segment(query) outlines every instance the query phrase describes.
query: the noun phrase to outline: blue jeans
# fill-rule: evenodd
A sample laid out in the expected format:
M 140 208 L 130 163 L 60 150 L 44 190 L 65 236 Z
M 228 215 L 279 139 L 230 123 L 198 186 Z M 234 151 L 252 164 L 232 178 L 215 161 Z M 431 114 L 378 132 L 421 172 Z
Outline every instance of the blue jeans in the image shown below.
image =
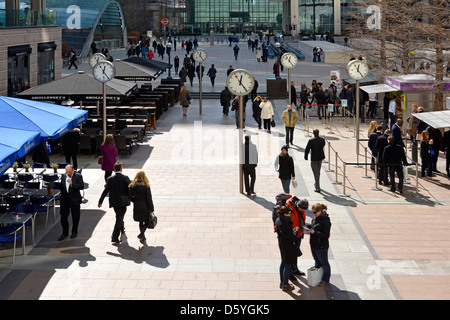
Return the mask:
M 283 189 L 285 193 L 290 193 L 290 185 L 291 179 L 286 180 L 280 179 L 282 184 Z
M 280 272 L 280 283 L 283 285 L 288 285 L 288 281 L 291 274 L 291 269 L 292 265 L 290 264 L 288 264 L 283 261 L 281 261 L 279 272 Z
M 331 274 L 331 268 L 328 259 L 328 248 L 324 249 L 316 249 L 311 247 L 311 251 L 314 259 L 315 261 L 315 267 L 317 268 L 321 267 L 323 268 L 323 272 L 322 281 L 325 282 L 329 283 L 330 278 Z

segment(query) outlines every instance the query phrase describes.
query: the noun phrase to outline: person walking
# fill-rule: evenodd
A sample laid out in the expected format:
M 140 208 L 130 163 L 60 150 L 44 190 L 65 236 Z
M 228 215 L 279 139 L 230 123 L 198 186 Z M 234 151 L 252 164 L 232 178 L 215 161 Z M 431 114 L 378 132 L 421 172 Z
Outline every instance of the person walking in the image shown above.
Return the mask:
M 292 157 L 288 153 L 288 146 L 284 145 L 281 149 L 281 153 L 277 157 L 274 165 L 275 169 L 279 174 L 279 178 L 281 181 L 282 186 L 285 193 L 290 193 L 290 187 L 291 179 L 295 180 L 295 175 L 294 162 Z
M 299 116 L 296 110 L 293 110 L 291 104 L 287 104 L 287 109 L 283 111 L 282 115 L 282 119 L 285 125 L 286 137 L 286 145 L 290 145 L 289 144 L 293 145 L 293 138 L 295 126 L 296 122 L 299 120 Z
M 74 128 L 62 137 L 62 147 L 64 155 L 65 155 L 66 163 L 69 164 L 71 163 L 70 160 L 72 159 L 72 164 L 75 170 L 79 169 L 78 168 L 77 160 L 77 156 L 79 152 L 80 134 L 80 129 L 78 128 Z
M 261 102 L 259 106 L 261 109 L 261 118 L 263 121 L 264 129 L 267 130 L 267 133 L 271 133 L 271 120 L 273 119 L 274 115 L 273 107 L 271 102 L 265 97 L 263 102 Z
M 385 147 L 383 155 L 383 163 L 388 166 L 389 170 L 389 176 L 391 184 L 390 191 L 394 192 L 396 191 L 395 180 L 395 172 L 399 180 L 398 185 L 399 192 L 403 194 L 403 177 L 404 179 L 403 170 L 403 166 L 407 166 L 407 161 L 405 153 L 403 148 L 400 144 L 396 143 L 395 139 L 392 135 L 387 138 L 389 144 Z
M 422 178 L 425 179 L 432 179 L 432 160 L 431 153 L 433 141 L 431 140 L 430 140 L 428 131 L 422 131 L 422 139 L 420 145 L 420 155 L 422 163 L 421 174 Z M 427 174 L 426 176 L 426 172 L 427 170 Z
M 262 102 L 262 98 L 259 96 L 258 96 L 253 100 L 252 105 L 252 109 L 253 113 L 252 115 L 258 125 L 258 126 L 259 131 L 262 127 L 261 112 L 260 103 Z
M 227 86 L 225 86 L 225 89 L 221 91 L 220 98 L 220 103 L 223 109 L 223 114 L 227 116 L 228 116 L 229 111 L 230 103 L 232 99 L 232 95 Z
M 439 158 L 439 154 L 442 147 L 442 134 L 440 130 L 430 126 L 427 130 L 429 133 L 429 140 L 433 140 L 431 156 L 432 162 L 432 168 L 433 172 L 440 173 L 440 172 L 437 168 L 437 163 Z
M 76 68 L 74 69 L 78 69 L 78 68 L 76 64 L 77 59 L 76 55 L 74 51 L 71 51 L 69 59 L 70 64 L 69 65 L 68 69 L 70 70 L 73 65 Z
M 278 216 L 275 221 L 275 230 L 277 234 L 278 242 L 281 258 L 281 262 L 279 270 L 280 278 L 280 289 L 287 291 L 294 289 L 293 285 L 289 283 L 289 278 L 291 277 L 292 267 L 297 261 L 297 250 L 295 246 L 296 236 L 293 231 L 291 216 L 292 212 L 290 208 L 286 206 L 282 206 L 278 211 Z
M 329 284 L 331 275 L 331 269 L 328 257 L 329 241 L 331 226 L 331 222 L 328 214 L 327 213 L 327 207 L 325 204 L 317 203 L 313 205 L 312 210 L 314 217 L 310 224 L 306 224 L 306 226 L 309 230 L 310 234 L 310 246 L 312 255 L 315 262 L 315 268 L 323 267 L 323 275 L 319 286 L 323 287 Z
M 240 104 L 240 97 L 236 95 L 232 102 L 232 111 L 235 111 L 236 128 L 239 129 L 240 129 L 240 110 L 239 112 Z M 246 103 L 248 100 L 248 96 L 244 96 L 243 99 L 243 112 L 242 110 L 243 115 L 242 124 L 243 128 L 245 128 L 246 112 Z
M 311 168 L 313 172 L 315 181 L 315 192 L 321 192 L 320 183 L 320 174 L 322 162 L 325 158 L 324 148 L 325 146 L 325 139 L 319 136 L 319 130 L 314 128 L 313 133 L 314 137 L 308 141 L 306 148 L 305 147 L 304 160 L 308 160 L 309 151 L 311 154 Z
M 319 86 L 317 92 L 315 92 L 314 96 L 316 101 L 317 107 L 317 113 L 319 120 L 321 120 L 323 115 L 324 117 L 325 115 L 324 109 L 327 104 L 326 97 L 326 96 L 321 86 Z
M 295 82 L 293 81 L 291 81 L 291 99 L 290 103 L 291 105 L 295 105 L 297 110 L 298 110 L 299 106 L 297 106 L 297 95 L 295 86 Z
M 107 178 L 111 175 L 114 170 L 114 166 L 116 162 L 116 159 L 118 155 L 118 151 L 116 147 L 114 139 L 112 134 L 107 134 L 105 139 L 101 146 L 102 161 L 101 168 L 105 172 L 104 177 L 106 183 Z
M 179 57 L 177 56 L 175 56 L 174 61 L 174 67 L 175 73 L 178 73 L 179 65 Z
M 139 171 L 133 180 L 129 185 L 130 193 L 130 200 L 133 204 L 133 220 L 139 223 L 139 228 L 140 232 L 138 236 L 137 236 L 141 243 L 145 243 L 146 239 L 145 235 L 145 231 L 147 228 L 147 223 L 150 218 L 150 213 L 154 212 L 154 208 L 150 186 L 149 181 L 144 171 Z
M 244 158 L 241 163 L 242 163 L 242 169 L 244 177 L 245 193 L 246 191 L 247 196 L 256 196 L 254 189 L 256 178 L 256 169 L 258 161 L 258 157 L 257 150 L 256 146 L 250 141 L 250 136 L 246 134 L 245 138 L 243 154 Z
M 278 61 L 275 61 L 273 67 L 273 73 L 275 77 L 276 78 L 280 78 L 280 66 Z
M 187 75 L 190 81 L 191 86 L 193 86 L 193 79 L 195 76 L 195 68 L 193 64 L 191 63 L 189 63 L 187 67 Z
M 258 62 L 262 61 L 261 60 L 262 55 L 262 51 L 261 47 L 258 47 L 256 50 L 256 57 Z
M 233 47 L 234 57 L 236 61 L 237 61 L 240 48 L 239 48 L 237 44 Z
M 186 83 L 187 72 L 186 68 L 183 66 L 180 71 L 178 75 L 182 81 L 182 82 L 184 86 L 185 81 Z
M 61 219 L 60 221 L 63 229 L 62 234 L 58 239 L 59 242 L 63 240 L 69 235 L 69 225 L 68 218 L 71 213 L 72 217 L 72 229 L 71 238 L 75 238 L 77 236 L 80 217 L 82 198 L 80 190 L 84 190 L 84 183 L 82 175 L 75 171 L 72 165 L 67 165 L 65 168 L 65 173 L 61 177 L 60 200 L 60 209 Z
M 200 63 L 196 68 L 197 77 L 199 78 L 199 83 L 201 78 L 202 80 L 203 82 L 204 77 L 204 73 L 205 67 L 202 65 L 200 69 Z
M 188 108 L 191 103 L 191 97 L 189 91 L 185 85 L 184 85 L 181 90 L 180 93 L 180 105 L 182 106 L 183 112 L 183 116 L 187 116 L 187 112 Z
M 130 204 L 129 195 L 129 185 L 131 182 L 128 176 L 123 174 L 123 165 L 120 161 L 115 164 L 115 174 L 110 176 L 107 180 L 104 189 L 98 202 L 98 207 L 101 208 L 103 202 L 105 197 L 109 194 L 109 207 L 114 209 L 116 217 L 114 228 L 112 234 L 111 242 L 118 244 L 122 241 L 119 239 L 119 235 L 125 233 L 124 220 L 124 216 L 126 212 L 127 208 Z
M 214 64 L 212 64 L 207 73 L 207 76 L 211 77 L 210 78 L 211 83 L 212 87 L 214 87 L 216 74 L 217 74 L 217 70 L 215 69 Z

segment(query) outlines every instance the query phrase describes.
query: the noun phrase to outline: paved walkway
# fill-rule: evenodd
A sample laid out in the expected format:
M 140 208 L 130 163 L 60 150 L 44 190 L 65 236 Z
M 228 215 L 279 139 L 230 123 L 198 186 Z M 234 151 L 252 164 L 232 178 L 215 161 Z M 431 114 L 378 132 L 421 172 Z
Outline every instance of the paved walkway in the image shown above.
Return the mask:
M 403 195 L 393 194 L 382 187 L 382 191 L 373 191 L 374 179 L 361 178 L 365 169 L 348 166 L 346 186 L 349 197 L 340 196 L 343 186 L 333 184 L 334 172 L 326 172 L 328 164 L 324 164 L 321 177 L 322 194 L 313 193 L 313 176 L 308 162 L 303 159 L 303 151 L 309 137 L 301 124 L 295 129 L 294 145 L 289 151 L 294 158 L 298 185 L 293 194 L 308 199 L 310 204 L 322 202 L 328 205 L 332 225 L 329 255 L 332 271 L 331 284 L 324 288 L 309 288 L 306 277 L 300 277 L 294 282 L 295 290 L 289 293 L 280 291 L 278 270 L 280 259 L 276 236 L 273 232 L 271 212 L 277 194 L 282 191 L 281 184 L 273 168 L 273 163 L 285 139 L 280 117 L 286 102 L 274 99 L 277 125 L 271 135 L 256 129 L 255 123 L 247 110 L 247 132 L 258 147 L 259 159 L 254 200 L 239 194 L 237 156 L 238 131 L 235 127 L 234 116 L 224 117 L 217 101 L 203 100 L 203 116 L 198 115 L 198 101 L 193 102 L 185 119 L 178 104 L 158 119 L 158 128 L 130 156 L 118 158 L 125 164 L 124 173 L 132 177 L 141 169 L 145 170 L 150 180 L 158 222 L 157 229 L 147 231 L 147 244 L 141 245 L 137 239 L 138 225 L 133 221 L 131 206 L 125 217 L 126 234 L 121 245 L 113 245 L 110 241 L 115 215 L 105 202 L 101 209 L 96 205 L 104 184 L 103 174 L 93 157 L 81 156 L 79 161 L 83 166 L 83 177 L 91 186 L 86 192 L 89 202 L 83 206 L 78 238 L 57 242 L 61 229 L 58 221 L 46 230 L 38 226 L 37 244 L 32 248 L 28 245 L 26 255 L 18 255 L 14 265 L 5 250 L 0 251 L 0 299 L 108 299 L 267 300 L 450 299 L 450 285 L 448 197 L 449 182 L 447 178 L 439 174 L 434 182 L 419 180 L 420 199 L 413 197 L 415 170 L 409 169 L 411 184 L 407 185 Z M 322 123 L 312 120 L 310 127 L 319 129 L 344 161 L 354 162 L 356 157 L 354 134 L 340 122 L 333 122 L 333 135 Z M 299 259 L 300 270 L 306 271 L 313 263 L 308 243 L 310 237 L 306 235 L 301 247 L 304 255 Z M 339 163 L 338 180 L 342 181 L 342 165 Z M 307 220 L 311 220 L 312 214 L 308 209 Z M 441 170 L 444 163 L 442 158 L 438 163 Z M 331 156 L 330 168 L 336 164 Z

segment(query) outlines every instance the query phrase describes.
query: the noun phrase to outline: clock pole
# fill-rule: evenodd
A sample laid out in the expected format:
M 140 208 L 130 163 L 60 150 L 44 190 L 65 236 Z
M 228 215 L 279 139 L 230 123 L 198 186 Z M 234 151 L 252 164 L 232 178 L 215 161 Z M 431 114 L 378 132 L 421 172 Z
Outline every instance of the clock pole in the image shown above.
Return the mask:
M 291 88 L 291 69 L 288 69 L 288 104 L 291 104 L 291 93 L 292 95 Z
M 104 142 L 106 138 L 107 126 L 107 117 L 106 100 L 106 82 L 103 82 L 103 140 Z
M 359 146 L 360 134 L 359 136 L 360 130 L 360 122 L 359 124 L 360 118 L 360 107 L 359 103 L 360 101 L 359 88 L 359 84 L 360 84 L 359 80 L 356 80 L 356 129 L 356 150 L 357 158 L 358 160 L 359 158 Z M 359 167 L 359 160 L 358 161 L 357 167 L 358 165 Z
M 203 63 L 199 62 L 199 95 L 199 114 L 202 115 L 202 64 Z
M 243 182 L 243 161 L 245 161 L 245 155 L 242 149 L 243 149 L 244 145 L 243 144 L 243 113 L 244 101 L 243 103 L 244 96 L 239 96 L 239 127 L 239 160 L 239 191 L 241 193 L 243 193 L 244 189 Z

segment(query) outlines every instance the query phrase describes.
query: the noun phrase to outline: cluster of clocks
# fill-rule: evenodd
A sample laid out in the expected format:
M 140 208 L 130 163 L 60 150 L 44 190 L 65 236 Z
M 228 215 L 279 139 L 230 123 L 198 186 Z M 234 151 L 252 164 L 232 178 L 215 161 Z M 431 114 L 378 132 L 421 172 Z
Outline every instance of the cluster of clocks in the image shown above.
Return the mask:
M 112 62 L 106 60 L 106 58 L 103 54 L 99 53 L 95 53 L 90 57 L 89 62 L 90 66 L 91 66 L 94 78 L 100 82 L 104 83 L 112 80 L 115 76 L 115 68 Z

